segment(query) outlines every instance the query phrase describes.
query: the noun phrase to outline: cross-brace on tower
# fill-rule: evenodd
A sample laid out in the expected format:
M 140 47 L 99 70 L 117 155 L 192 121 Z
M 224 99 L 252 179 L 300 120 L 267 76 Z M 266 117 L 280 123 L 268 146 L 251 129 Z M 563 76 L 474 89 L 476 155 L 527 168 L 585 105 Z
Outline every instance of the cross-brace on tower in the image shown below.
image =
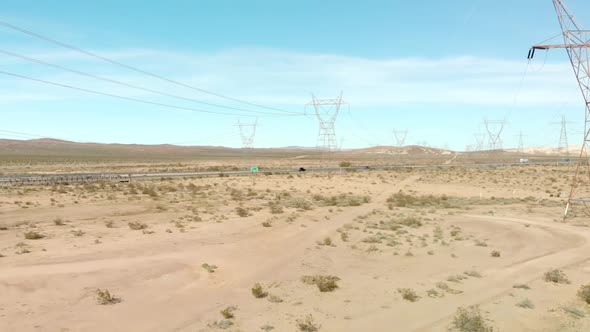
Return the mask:
M 502 149 L 502 140 L 501 135 L 505 126 L 506 122 L 505 120 L 484 120 L 484 124 L 488 135 L 488 144 L 491 151 Z
M 407 137 L 408 133 L 408 131 L 407 129 L 403 130 L 398 130 L 394 129 L 393 132 L 394 138 L 395 136 L 396 142 L 398 147 L 402 147 L 405 145 L 405 141 Z
M 312 106 L 319 123 L 319 130 L 317 138 L 317 143 L 316 147 L 321 150 L 331 152 L 336 151 L 338 147 L 336 142 L 335 123 L 341 107 L 345 102 L 342 101 L 342 92 L 339 97 L 334 99 L 317 99 L 312 93 L 312 101 L 306 104 L 306 108 Z
M 257 122 L 257 118 L 254 123 L 242 123 L 239 119 L 236 125 L 239 127 L 242 144 L 242 148 L 246 149 L 250 149 L 253 148 L 253 145 L 256 132 Z
M 528 53 L 529 62 L 534 56 L 536 50 L 562 49 L 566 50 L 584 100 L 585 105 L 584 132 L 584 138 L 576 168 L 574 177 L 564 213 L 564 218 L 566 218 L 570 207 L 572 203 L 583 203 L 587 209 L 587 214 L 590 210 L 587 205 L 590 201 L 590 197 L 577 197 L 578 190 L 582 181 L 584 173 L 590 177 L 590 166 L 588 162 L 587 149 L 590 142 L 590 60 L 589 56 L 590 42 L 590 30 L 584 30 L 576 23 L 572 14 L 565 5 L 563 0 L 553 0 L 553 4 L 562 30 L 563 44 L 541 44 L 532 46 Z M 582 169 L 586 166 L 586 170 Z

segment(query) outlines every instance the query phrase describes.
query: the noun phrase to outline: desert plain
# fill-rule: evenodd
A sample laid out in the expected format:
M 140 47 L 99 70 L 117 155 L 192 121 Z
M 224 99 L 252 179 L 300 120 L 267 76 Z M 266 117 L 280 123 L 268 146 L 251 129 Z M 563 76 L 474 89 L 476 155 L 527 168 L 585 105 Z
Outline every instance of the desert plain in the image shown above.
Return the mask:
M 301 172 L 290 174 L 255 173 L 249 176 L 163 179 L 125 182 L 59 183 L 40 185 L 9 185 L 0 187 L 0 331 L 460 331 L 590 331 L 590 308 L 586 286 L 590 281 L 590 223 L 583 207 L 576 206 L 567 220 L 561 218 L 572 172 L 571 165 L 515 165 L 511 166 L 468 167 L 385 170 L 343 170 L 323 173 Z

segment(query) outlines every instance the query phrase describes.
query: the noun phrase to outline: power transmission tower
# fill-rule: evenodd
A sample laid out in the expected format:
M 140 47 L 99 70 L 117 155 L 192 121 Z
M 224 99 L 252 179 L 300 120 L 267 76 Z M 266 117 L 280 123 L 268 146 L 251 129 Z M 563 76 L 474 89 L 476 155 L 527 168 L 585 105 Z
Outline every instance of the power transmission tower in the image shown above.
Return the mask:
M 474 136 L 476 141 L 475 150 L 476 151 L 481 151 L 484 149 L 485 135 L 484 133 L 475 133 Z
M 520 154 L 524 154 L 524 140 L 523 138 L 525 137 L 522 132 L 521 130 L 518 136 L 519 141 L 518 142 L 518 147 L 517 152 Z
M 239 127 L 242 144 L 242 148 L 245 149 L 249 149 L 253 148 L 254 140 L 256 132 L 257 124 L 257 118 L 254 123 L 242 123 L 239 119 L 236 125 Z
M 569 158 L 569 148 L 567 134 L 567 123 L 566 119 L 564 115 L 562 115 L 562 119 L 560 123 L 561 124 L 560 139 L 559 137 L 558 152 L 560 156 L 561 156 L 565 155 L 568 160 Z
M 490 150 L 493 151 L 502 149 L 502 140 L 501 135 L 503 131 L 505 125 L 507 120 L 484 120 L 484 124 L 488 135 L 488 145 Z
M 584 140 L 581 149 L 572 185 L 568 198 L 564 214 L 564 218 L 566 218 L 571 204 L 579 202 L 586 204 L 590 202 L 590 198 L 577 197 L 579 187 L 584 173 L 590 177 L 590 166 L 586 152 L 586 150 L 590 142 L 590 60 L 589 56 L 590 42 L 590 30 L 583 30 L 575 21 L 573 15 L 564 4 L 562 0 L 553 0 L 553 4 L 562 30 L 563 44 L 551 44 L 535 45 L 529 50 L 528 59 L 531 60 L 534 56 L 536 50 L 562 49 L 566 50 L 575 75 L 585 103 L 584 134 Z M 582 171 L 584 166 L 586 166 L 586 172 Z
M 317 99 L 312 93 L 312 101 L 305 105 L 306 107 L 313 106 L 315 114 L 319 123 L 319 129 L 316 147 L 324 151 L 331 152 L 336 151 L 338 147 L 336 142 L 335 123 L 342 104 L 346 104 L 342 99 L 342 92 L 339 97 L 334 99 Z
M 395 130 L 394 128 L 393 133 L 396 140 L 397 144 L 398 147 L 402 147 L 405 145 L 405 141 L 407 137 L 408 133 L 408 131 L 407 129 L 403 130 Z

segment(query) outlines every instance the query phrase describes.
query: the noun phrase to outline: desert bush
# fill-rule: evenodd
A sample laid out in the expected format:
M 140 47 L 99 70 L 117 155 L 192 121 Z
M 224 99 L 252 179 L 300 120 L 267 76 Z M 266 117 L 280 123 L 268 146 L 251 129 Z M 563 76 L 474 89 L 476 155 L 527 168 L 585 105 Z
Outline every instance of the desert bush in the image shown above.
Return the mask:
M 360 206 L 365 203 L 370 203 L 370 196 L 362 196 L 346 194 L 342 194 L 334 196 L 325 196 L 317 194 L 312 196 L 313 201 L 317 204 L 321 206 L 337 206 L 341 207 L 354 206 Z
M 97 289 L 96 294 L 98 304 L 105 305 L 115 304 L 121 302 L 121 299 L 111 294 L 107 289 L 103 290 Z
M 130 229 L 135 230 L 142 230 L 147 228 L 148 227 L 147 224 L 139 222 L 129 222 L 128 225 Z
M 459 283 L 463 280 L 468 278 L 467 277 L 463 275 L 452 275 L 447 278 L 447 281 Z
M 114 228 L 114 222 L 112 221 L 105 221 L 105 226 L 108 228 Z
M 582 285 L 578 291 L 577 294 L 578 297 L 588 304 L 590 304 L 590 284 L 585 284 L 587 285 Z
M 338 277 L 329 275 L 306 275 L 301 278 L 302 282 L 311 285 L 316 285 L 321 292 L 329 292 L 333 291 L 338 288 L 337 281 L 341 280 Z
M 401 294 L 403 299 L 412 302 L 416 302 L 420 298 L 416 293 L 414 290 L 407 288 L 400 288 L 396 290 Z
M 251 291 L 254 297 L 257 298 L 263 298 L 267 296 L 268 294 L 263 288 L 261 284 L 260 283 L 256 283 L 252 288 Z
M 516 306 L 527 309 L 534 309 L 535 306 L 534 305 L 529 299 L 525 299 L 521 301 L 517 303 L 516 302 Z
M 274 295 L 269 295 L 268 297 L 268 301 L 274 303 L 279 303 L 283 302 L 283 299 L 278 296 Z
M 211 265 L 207 263 L 204 263 L 200 266 L 204 269 L 208 271 L 206 272 L 213 273 L 214 273 L 218 267 L 215 265 Z
M 221 315 L 226 319 L 230 319 L 234 318 L 234 313 L 237 308 L 236 306 L 229 306 L 224 309 L 220 311 Z
M 53 221 L 55 225 L 60 226 L 66 225 L 65 224 L 65 222 L 60 218 L 55 218 Z
M 238 216 L 243 217 L 247 217 L 249 214 L 249 210 L 243 207 L 236 207 L 235 210 L 238 215 Z
M 46 236 L 42 234 L 35 231 L 27 231 L 29 232 L 25 232 L 24 235 L 25 239 L 31 240 L 35 240 L 44 238 Z
M 481 313 L 478 306 L 472 306 L 468 308 L 458 308 L 456 314 L 453 319 L 451 325 L 451 330 L 462 332 L 493 332 L 493 327 L 490 327 Z
M 321 326 L 315 323 L 312 315 L 311 314 L 303 319 L 298 319 L 296 322 L 298 327 L 300 331 L 305 332 L 318 332 L 321 327 Z
M 227 329 L 234 325 L 234 324 L 231 320 L 227 319 L 222 319 L 224 320 L 215 321 L 212 323 L 208 324 L 208 326 L 217 329 L 223 329 L 221 330 Z M 224 176 L 224 174 L 220 172 L 220 176 Z
M 396 221 L 396 222 L 402 225 L 413 228 L 417 228 L 422 226 L 423 225 L 422 221 L 419 218 L 412 216 L 408 217 L 407 217 L 397 220 Z
M 262 226 L 265 227 L 272 227 L 272 221 L 268 220 L 263 222 L 262 221 Z
M 343 161 L 339 163 L 339 167 L 351 167 L 352 165 L 352 163 L 347 161 Z
M 269 202 L 269 204 L 270 212 L 273 214 L 280 214 L 284 212 L 283 208 L 281 204 L 277 202 Z
M 496 257 L 496 258 L 501 256 L 501 252 L 497 250 L 495 250 L 491 252 L 491 257 Z
M 481 278 L 482 276 L 478 271 L 472 270 L 468 270 L 470 271 L 465 271 L 464 274 L 471 277 Z
M 585 317 L 585 312 L 579 309 L 579 308 L 568 306 L 566 306 L 561 308 L 564 312 L 568 313 L 578 318 L 582 318 Z
M 332 246 L 333 244 L 333 243 L 330 237 L 326 237 L 322 242 L 322 245 L 327 246 Z
M 349 238 L 349 237 L 348 233 L 344 232 L 343 232 L 341 233 L 340 234 L 341 239 L 343 242 L 347 242 Z
M 514 283 L 513 288 L 518 289 L 522 289 L 529 290 L 530 288 L 531 287 L 526 284 L 515 284 Z
M 453 207 L 448 201 L 448 197 L 445 195 L 439 196 L 429 195 L 413 196 L 415 195 L 406 194 L 402 191 L 400 191 L 392 195 L 386 200 L 390 209 L 394 207 L 438 207 L 449 208 Z
M 558 269 L 551 269 L 544 274 L 544 279 L 546 282 L 550 282 L 560 284 L 569 284 L 570 282 L 564 272 Z

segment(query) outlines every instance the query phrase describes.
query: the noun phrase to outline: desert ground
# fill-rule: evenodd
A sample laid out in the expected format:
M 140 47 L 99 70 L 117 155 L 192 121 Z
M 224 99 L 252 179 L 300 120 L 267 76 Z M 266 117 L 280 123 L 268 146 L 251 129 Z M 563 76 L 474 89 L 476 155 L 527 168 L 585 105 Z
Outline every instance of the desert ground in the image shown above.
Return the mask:
M 590 291 L 582 286 L 590 283 L 590 220 L 577 205 L 570 219 L 561 220 L 572 171 L 570 166 L 522 166 L 419 170 L 367 171 L 278 175 L 255 174 L 241 177 L 184 178 L 144 181 L 15 186 L 0 187 L 0 331 L 461 331 L 590 331 Z

